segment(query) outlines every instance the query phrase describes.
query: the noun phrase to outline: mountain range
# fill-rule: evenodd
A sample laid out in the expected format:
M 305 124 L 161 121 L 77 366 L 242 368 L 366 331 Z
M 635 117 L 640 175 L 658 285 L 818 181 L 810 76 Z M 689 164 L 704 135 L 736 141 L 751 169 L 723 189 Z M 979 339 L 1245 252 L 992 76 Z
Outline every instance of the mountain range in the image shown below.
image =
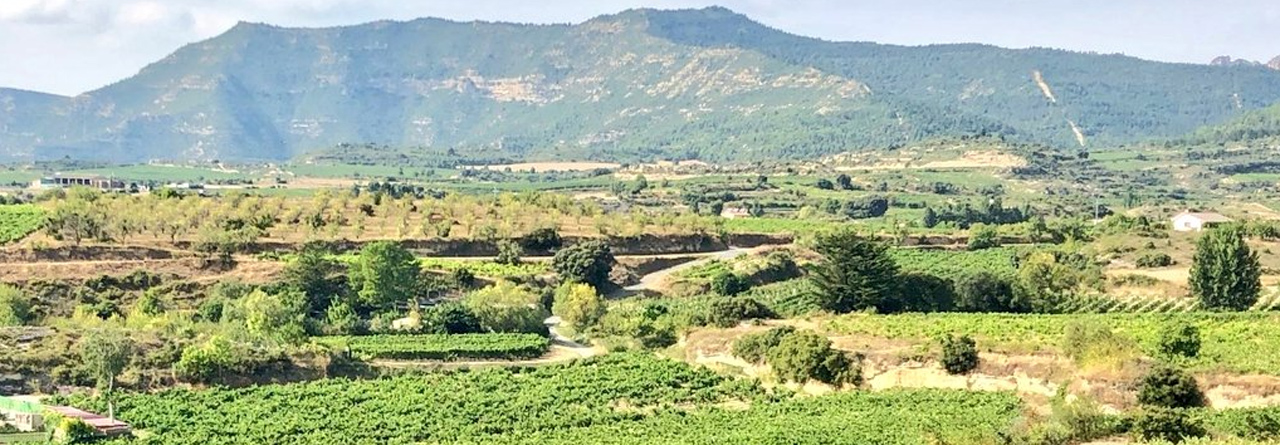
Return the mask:
M 1130 57 L 1036 48 L 1015 50 L 977 44 L 901 46 L 861 42 L 832 42 L 781 32 L 722 7 L 691 10 L 631 10 L 570 25 L 532 25 L 426 19 L 307 30 L 244 22 L 214 38 L 186 46 L 120 82 L 73 97 L 0 88 L 0 157 L 15 159 L 71 158 L 123 162 L 147 160 L 282 160 L 342 143 L 377 144 L 465 153 L 468 158 L 638 160 L 662 158 L 743 161 L 813 157 L 851 150 L 887 147 L 942 136 L 989 134 L 1068 150 L 1178 137 L 1280 102 L 1280 72 L 1259 64 L 1196 65 L 1153 62 Z

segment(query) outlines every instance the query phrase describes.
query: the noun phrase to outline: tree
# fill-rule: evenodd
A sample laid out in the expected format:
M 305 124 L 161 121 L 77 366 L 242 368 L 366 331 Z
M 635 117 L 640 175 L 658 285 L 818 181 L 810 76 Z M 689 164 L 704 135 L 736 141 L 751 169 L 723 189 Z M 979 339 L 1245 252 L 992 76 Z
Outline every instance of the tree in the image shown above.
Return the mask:
M 76 198 L 71 198 L 58 204 L 54 210 L 44 221 L 44 229 L 57 240 L 70 239 L 78 246 L 83 239 L 100 238 L 105 237 L 106 217 L 101 209 L 88 200 Z
M 578 243 L 560 250 L 554 255 L 552 266 L 564 281 L 574 281 L 589 284 L 599 289 L 608 284 L 608 276 L 615 262 L 614 258 L 607 244 L 600 240 L 591 240 Z
M 1168 324 L 1162 329 L 1159 341 L 1159 351 L 1166 357 L 1180 357 L 1193 358 L 1197 356 L 1201 345 L 1201 341 L 1198 328 L 1194 325 L 1184 320 L 1179 320 Z
M 506 281 L 500 281 L 495 284 L 468 294 L 464 301 L 466 305 L 475 315 L 484 330 L 492 332 L 529 333 L 548 334 L 547 328 L 544 322 L 548 316 L 544 307 L 540 305 L 540 297 L 528 290 Z
M 284 343 L 295 343 L 304 339 L 306 335 L 305 324 L 306 314 L 306 296 L 297 290 L 286 290 L 276 294 L 269 294 L 260 288 L 246 295 L 241 303 L 247 329 L 249 333 L 263 339 L 267 339 Z
M 857 385 L 861 383 L 861 370 L 856 360 L 837 350 L 831 348 L 831 343 L 828 339 L 811 331 L 798 331 L 782 338 L 776 347 L 771 348 L 767 356 L 771 367 L 781 380 L 802 383 L 811 380 L 815 380 L 839 386 L 846 384 Z
M 308 302 L 308 310 L 317 313 L 322 313 L 329 307 L 335 296 L 341 295 L 344 290 L 341 281 L 336 275 L 341 272 L 341 265 L 336 261 L 329 258 L 327 251 L 315 245 L 304 245 L 295 260 L 287 263 L 283 272 L 285 283 L 301 291 L 306 295 Z
M 1226 227 L 1209 230 L 1197 240 L 1189 281 L 1192 294 L 1199 298 L 1204 307 L 1211 310 L 1228 310 L 1241 311 L 1247 309 L 1256 303 L 1261 288 L 1260 279 L 1260 266 L 1257 253 L 1252 251 L 1245 242 L 1243 235 L 1238 227 Z
M 894 279 L 898 274 L 898 267 L 887 252 L 887 246 L 862 237 L 851 231 L 846 230 L 817 236 L 814 249 L 823 259 L 815 265 L 812 279 L 823 298 L 824 308 L 838 312 L 846 312 L 871 308 L 880 308 L 893 303 L 895 289 Z
M 404 301 L 415 296 L 414 292 L 418 287 L 420 268 L 416 259 L 412 254 L 394 242 L 380 241 L 366 245 L 361 251 L 356 260 L 350 267 L 349 276 L 360 303 L 369 307 L 384 307 L 395 301 Z
M 942 360 L 943 366 L 947 373 L 952 374 L 962 374 L 971 371 L 977 367 L 979 359 L 975 341 L 970 337 L 966 335 L 958 337 L 948 335 L 943 337 L 941 342 L 942 350 Z
M 80 357 L 85 368 L 96 381 L 100 389 L 104 389 L 108 402 L 108 417 L 114 421 L 114 405 L 112 401 L 115 379 L 125 368 L 129 364 L 133 351 L 133 342 L 120 331 L 108 329 L 100 329 L 89 333 L 79 341 L 78 346 Z
M 1194 408 L 1206 406 L 1206 400 L 1195 379 L 1189 374 L 1179 369 L 1167 366 L 1159 366 L 1143 377 L 1138 386 L 1138 400 L 1140 404 L 1170 408 Z
M 1000 246 L 1000 242 L 998 232 L 995 226 L 982 224 L 979 224 L 972 227 L 970 231 L 970 237 L 968 241 L 968 250 L 979 250 L 996 247 Z
M 841 174 L 837 176 L 836 183 L 840 189 L 845 190 L 850 190 L 853 188 L 851 178 L 848 174 Z
M 829 190 L 835 189 L 833 184 L 829 179 L 821 178 L 817 180 L 815 185 L 818 189 Z
M 360 329 L 360 319 L 352 307 L 345 303 L 340 302 L 329 306 L 325 312 L 325 322 L 323 330 L 326 335 L 353 335 L 358 333 Z
M 923 227 L 930 228 L 936 227 L 939 221 L 937 213 L 930 207 L 926 207 L 922 220 Z
M 718 294 L 725 296 L 735 296 L 749 289 L 751 284 L 740 276 L 732 272 L 725 271 L 713 276 L 711 283 L 711 289 Z
M 571 282 L 566 282 L 558 287 L 555 292 L 552 308 L 552 313 L 557 316 L 571 327 L 580 332 L 585 329 L 596 324 L 606 312 L 606 307 L 604 301 L 599 295 L 594 288 L 589 285 Z
M 891 312 L 919 312 L 923 313 L 951 311 L 955 306 L 956 295 L 953 283 L 949 280 L 928 274 L 916 272 L 907 272 L 899 275 L 897 280 L 898 288 L 896 305 Z
M 1012 285 L 1009 280 L 986 271 L 981 271 L 963 276 L 956 283 L 956 309 L 966 312 L 1026 312 L 1030 310 L 1029 304 L 1016 299 Z
M 186 347 L 182 350 L 179 360 L 174 366 L 175 374 L 182 380 L 193 382 L 207 383 L 235 367 L 238 361 L 236 352 L 230 340 L 221 336 L 213 336 L 201 344 L 193 344 Z
M 18 288 L 7 284 L 0 284 L 0 327 L 11 326 L 21 326 L 29 321 L 30 304 L 28 298 L 24 296 Z
M 1052 252 L 1038 252 L 1033 254 L 1019 264 L 1017 282 L 1014 290 L 1018 301 L 1027 303 L 1031 311 L 1039 313 L 1051 313 L 1057 311 L 1061 303 L 1070 297 L 1071 293 L 1087 281 L 1080 268 L 1059 261 Z

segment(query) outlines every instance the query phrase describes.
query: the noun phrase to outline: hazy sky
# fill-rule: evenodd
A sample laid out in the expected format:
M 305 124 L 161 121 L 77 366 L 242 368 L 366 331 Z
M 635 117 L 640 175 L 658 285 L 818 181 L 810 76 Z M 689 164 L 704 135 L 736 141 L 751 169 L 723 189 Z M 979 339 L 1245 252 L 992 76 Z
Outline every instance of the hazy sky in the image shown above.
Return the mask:
M 722 5 L 784 31 L 833 40 L 853 40 L 905 44 L 978 42 L 1010 47 L 1041 46 L 1108 53 L 1123 53 L 1148 59 L 1202 63 L 1222 54 L 1264 62 L 1280 54 L 1280 0 L 714 0 L 559 0 L 549 1 L 501 0 L 0 0 L 0 86 L 75 95 L 124 78 L 189 42 L 215 36 L 242 20 L 290 26 L 323 26 L 430 16 L 454 19 L 552 23 L 578 22 L 599 15 L 636 7 L 675 8 Z

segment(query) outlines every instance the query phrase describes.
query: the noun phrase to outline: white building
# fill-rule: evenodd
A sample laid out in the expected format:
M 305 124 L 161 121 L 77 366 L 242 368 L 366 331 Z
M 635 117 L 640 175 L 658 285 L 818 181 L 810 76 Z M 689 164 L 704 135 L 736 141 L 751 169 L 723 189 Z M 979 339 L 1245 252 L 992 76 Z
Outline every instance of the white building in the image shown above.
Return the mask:
M 1205 212 L 1199 213 L 1185 212 L 1174 217 L 1172 221 L 1174 231 L 1198 231 L 1215 226 L 1231 222 L 1233 220 L 1219 213 Z

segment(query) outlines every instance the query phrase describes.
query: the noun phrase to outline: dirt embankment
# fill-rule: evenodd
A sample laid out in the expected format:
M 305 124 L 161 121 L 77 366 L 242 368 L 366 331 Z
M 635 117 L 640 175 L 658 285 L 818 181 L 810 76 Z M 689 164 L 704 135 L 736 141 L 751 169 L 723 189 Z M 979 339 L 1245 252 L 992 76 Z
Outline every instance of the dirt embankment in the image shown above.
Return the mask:
M 614 237 L 604 238 L 609 245 L 614 255 L 649 255 L 699 253 L 719 251 L 727 249 L 727 244 L 711 235 L 701 234 L 677 235 L 645 235 L 631 237 Z M 419 255 L 449 257 L 488 257 L 498 255 L 497 240 L 406 239 L 395 241 Z M 297 243 L 292 243 L 269 241 L 261 241 L 250 247 L 252 253 L 271 251 L 292 251 L 300 247 Z M 341 252 L 356 251 L 372 241 L 337 240 L 321 242 L 330 249 Z M 564 246 L 601 238 L 564 237 L 563 242 Z M 525 249 L 524 254 L 531 256 L 549 256 L 552 252 L 545 250 Z
M 154 260 L 167 260 L 191 255 L 187 252 L 177 251 L 143 246 L 81 245 L 79 246 L 62 246 L 57 248 L 45 249 L 8 248 L 0 249 L 0 263 L 70 262 L 79 261 L 131 261 Z

